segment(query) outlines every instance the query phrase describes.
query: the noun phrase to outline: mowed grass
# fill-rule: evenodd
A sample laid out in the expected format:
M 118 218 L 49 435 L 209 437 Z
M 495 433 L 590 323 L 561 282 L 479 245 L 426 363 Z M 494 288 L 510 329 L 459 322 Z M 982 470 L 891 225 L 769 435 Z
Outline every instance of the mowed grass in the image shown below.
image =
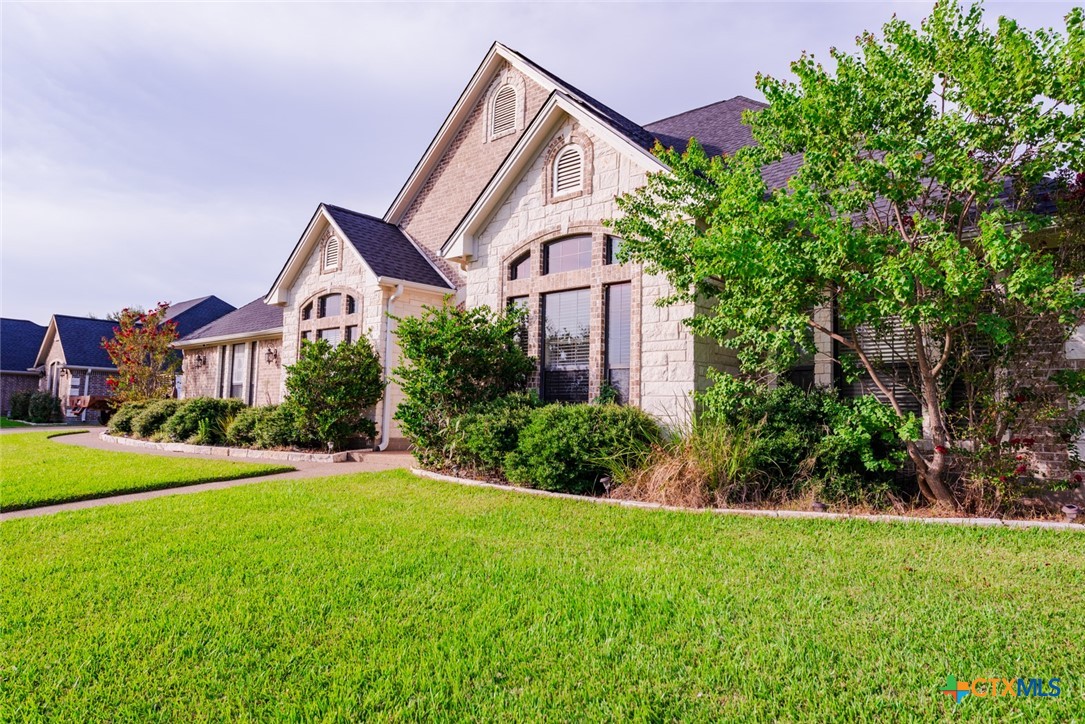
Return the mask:
M 449 485 L 397 471 L 314 480 L 284 481 L 8 522 L 0 526 L 0 720 L 465 720 L 969 720 L 1071 720 L 1085 718 L 1085 654 L 1081 626 L 1085 577 L 1085 535 L 1070 532 L 764 519 L 628 509 Z M 956 707 L 937 691 L 947 677 L 1060 677 L 1061 697 L 968 699 Z
M 61 444 L 49 438 L 59 435 L 55 432 L 28 433 L 0 435 L 0 510 L 7 511 L 65 502 L 97 498 L 117 494 L 196 484 L 205 482 L 236 479 L 292 470 L 290 466 L 179 458 L 134 453 L 105 451 Z
M 0 429 L 9 428 L 29 427 L 30 426 L 21 421 L 13 420 L 3 416 L 0 416 Z

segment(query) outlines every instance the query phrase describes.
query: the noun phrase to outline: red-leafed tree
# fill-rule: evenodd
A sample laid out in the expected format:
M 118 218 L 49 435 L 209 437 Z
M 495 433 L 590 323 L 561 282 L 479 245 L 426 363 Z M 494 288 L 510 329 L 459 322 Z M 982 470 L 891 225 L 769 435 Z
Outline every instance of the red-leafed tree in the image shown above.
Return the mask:
M 181 360 L 171 345 L 178 337 L 176 323 L 164 319 L 170 304 L 161 301 L 154 309 L 145 312 L 135 308 L 126 308 L 119 313 L 113 339 L 103 339 L 102 344 L 118 373 L 107 381 L 118 403 L 168 398 L 172 396 L 175 376 Z

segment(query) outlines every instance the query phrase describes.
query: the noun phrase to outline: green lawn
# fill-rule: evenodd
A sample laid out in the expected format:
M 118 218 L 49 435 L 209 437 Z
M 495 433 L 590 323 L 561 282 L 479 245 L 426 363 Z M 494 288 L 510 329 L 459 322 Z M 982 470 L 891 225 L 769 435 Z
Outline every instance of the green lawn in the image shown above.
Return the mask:
M 0 416 L 0 429 L 7 428 L 29 427 L 30 426 L 21 421 L 13 420 L 3 416 Z
M 291 470 L 290 466 L 179 458 L 97 450 L 62 444 L 49 439 L 55 432 L 9 434 L 0 436 L 0 510 L 7 511 L 57 503 L 103 497 L 114 494 L 166 488 L 220 480 L 228 480 Z
M 1085 606 L 1085 534 L 834 521 L 795 521 L 625 509 L 426 481 L 400 471 L 316 480 L 283 481 L 4 523 L 0 528 L 0 720 L 451 720 L 970 720 L 1069 720 L 1085 718 L 1085 652 L 1080 619 Z M 968 699 L 956 707 L 937 691 L 947 677 L 1060 677 L 1060 698 Z

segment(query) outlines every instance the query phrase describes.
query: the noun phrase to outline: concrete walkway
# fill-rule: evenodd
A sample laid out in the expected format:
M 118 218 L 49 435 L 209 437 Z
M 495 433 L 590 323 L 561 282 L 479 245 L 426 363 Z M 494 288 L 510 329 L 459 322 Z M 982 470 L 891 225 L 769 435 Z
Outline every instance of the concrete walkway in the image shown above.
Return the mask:
M 152 499 L 172 495 L 190 494 L 276 480 L 287 480 L 324 477 L 411 467 L 414 463 L 411 454 L 404 452 L 367 452 L 361 462 L 326 463 L 304 462 L 281 463 L 295 467 L 294 471 L 234 480 L 214 482 L 119 495 L 91 500 L 73 502 L 15 511 L 0 513 L 0 522 L 17 518 L 33 517 L 62 512 Z M 137 454 L 200 459 L 210 459 L 206 455 L 150 450 L 118 445 L 101 439 L 98 435 L 101 429 L 79 429 L 80 434 L 63 435 L 52 439 L 57 443 L 95 449 Z M 42 431 L 42 428 L 10 428 L 3 432 Z M 279 464 L 275 461 L 263 461 L 251 459 L 245 462 Z M 72 431 L 72 428 L 47 428 L 51 431 Z

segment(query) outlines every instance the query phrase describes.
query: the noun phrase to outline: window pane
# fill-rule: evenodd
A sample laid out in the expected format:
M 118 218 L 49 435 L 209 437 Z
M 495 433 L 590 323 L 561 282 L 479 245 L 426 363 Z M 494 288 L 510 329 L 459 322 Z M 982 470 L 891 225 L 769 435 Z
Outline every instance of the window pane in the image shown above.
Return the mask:
M 319 317 L 338 316 L 341 314 L 341 295 L 337 294 L 333 294 L 320 298 L 320 304 Z
M 616 237 L 611 237 L 607 236 L 607 245 L 606 264 L 614 264 L 619 263 L 617 256 L 623 244 L 623 240 Z
M 346 296 L 346 314 L 354 314 L 356 310 L 355 301 L 354 296 Z
M 606 352 L 607 382 L 619 391 L 622 403 L 628 401 L 629 389 L 629 374 L 631 341 L 631 283 L 610 285 L 606 291 Z
M 301 332 L 301 337 L 302 341 L 309 341 L 310 339 L 310 332 L 307 330 Z
M 358 340 L 358 331 L 359 327 L 355 325 L 346 327 L 345 332 L 345 342 L 352 343 Z
M 334 346 L 340 342 L 341 336 L 339 328 L 330 328 L 326 329 L 318 330 L 318 339 L 326 340 Z
M 230 397 L 235 398 L 242 399 L 244 395 L 244 376 L 248 357 L 247 353 L 248 349 L 246 344 L 235 344 L 232 348 L 232 356 L 230 380 Z
M 528 319 L 526 314 L 517 332 L 515 340 L 522 351 L 527 355 L 528 349 Z M 509 298 L 507 305 L 510 308 L 517 308 L 525 311 L 529 310 L 527 297 Z
M 546 246 L 544 252 L 544 273 L 551 274 L 591 267 L 591 253 L 592 237 L 588 235 L 580 235 L 553 242 Z
M 530 278 L 530 254 L 521 257 L 510 265 L 509 279 L 512 280 Z
M 313 305 L 314 304 L 310 303 L 303 308 L 301 316 L 302 320 L 308 320 L 311 318 L 313 310 Z
M 588 400 L 590 301 L 590 290 L 584 289 L 543 295 L 544 328 L 545 332 L 543 397 L 548 400 L 583 402 Z

